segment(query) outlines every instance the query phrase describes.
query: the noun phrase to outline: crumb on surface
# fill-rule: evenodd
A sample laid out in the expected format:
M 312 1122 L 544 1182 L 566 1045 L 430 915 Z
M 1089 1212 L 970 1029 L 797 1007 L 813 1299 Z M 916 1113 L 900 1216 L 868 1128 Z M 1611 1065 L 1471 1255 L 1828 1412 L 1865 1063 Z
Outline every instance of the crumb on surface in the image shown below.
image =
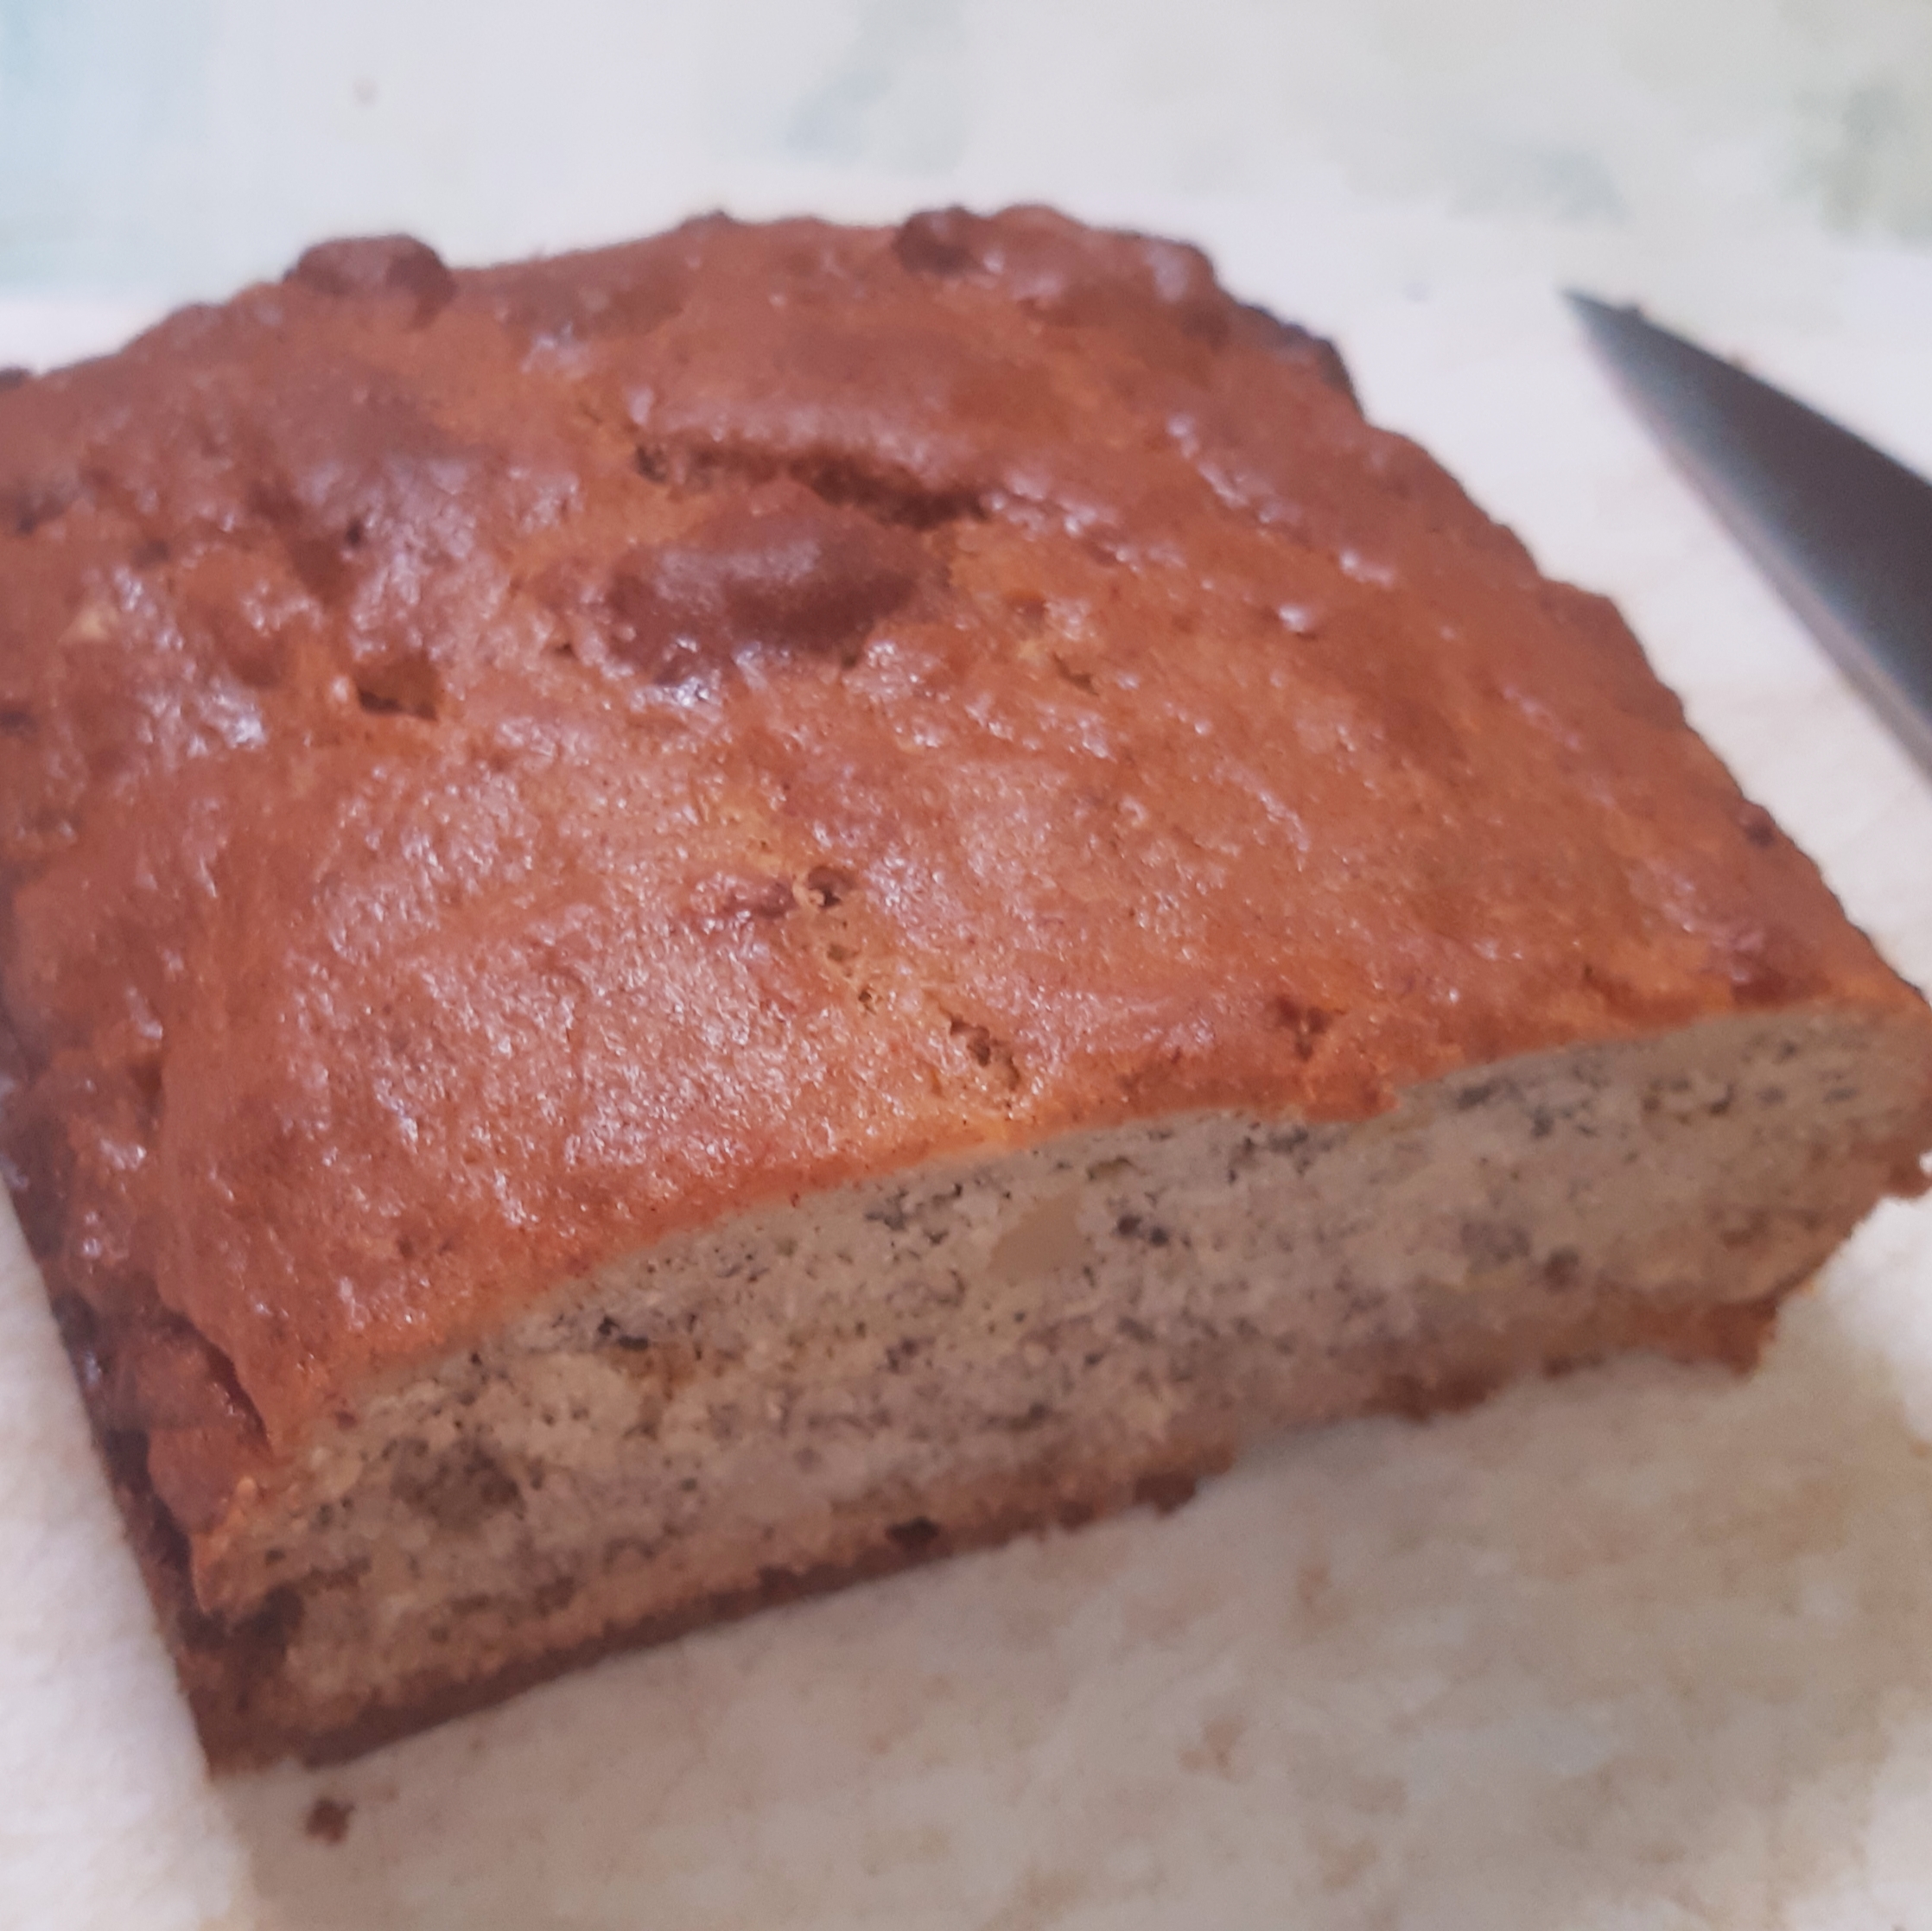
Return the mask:
M 354 1808 L 353 1804 L 323 1795 L 315 1800 L 306 1814 L 303 1827 L 308 1837 L 329 1845 L 340 1845 L 346 1839 Z

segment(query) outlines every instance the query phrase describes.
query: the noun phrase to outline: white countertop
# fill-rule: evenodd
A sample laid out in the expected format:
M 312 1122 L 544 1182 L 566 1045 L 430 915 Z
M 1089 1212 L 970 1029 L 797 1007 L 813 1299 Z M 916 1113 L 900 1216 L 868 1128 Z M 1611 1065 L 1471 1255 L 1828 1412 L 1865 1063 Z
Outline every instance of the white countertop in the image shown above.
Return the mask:
M 1764 1369 L 1750 1381 L 1636 1361 L 1513 1394 L 1429 1426 L 1365 1422 L 1280 1444 L 1163 1521 L 1141 1514 L 857 1590 L 612 1663 L 342 1769 L 206 1782 L 29 1267 L 8 1245 L 0 1287 L 0 1926 L 251 1931 L 657 1927 L 1248 1927 L 1873 1928 L 1932 1925 L 1932 1203 L 1884 1209 L 1789 1316 Z M 1932 253 L 1764 216 L 1724 235 L 1530 207 L 1460 214 L 1443 199 L 1308 167 L 1224 186 L 1097 178 L 1037 136 L 1029 181 L 992 183 L 976 120 L 949 157 L 884 176 L 797 153 L 734 162 L 717 191 L 748 213 L 787 203 L 869 213 L 1020 187 L 1208 241 L 1236 285 L 1338 335 L 1374 416 L 1419 436 L 1556 572 L 1614 594 L 1701 728 L 1824 867 L 1852 912 L 1910 976 L 1932 982 L 1932 794 L 1620 412 L 1554 295 L 1566 278 L 1641 295 L 1932 470 Z M 0 301 L 0 364 L 105 346 L 141 316 L 137 287 L 79 275 Z M 959 9 L 931 3 L 909 60 L 940 60 Z M 340 1845 L 302 1831 L 318 1794 L 354 1807 Z

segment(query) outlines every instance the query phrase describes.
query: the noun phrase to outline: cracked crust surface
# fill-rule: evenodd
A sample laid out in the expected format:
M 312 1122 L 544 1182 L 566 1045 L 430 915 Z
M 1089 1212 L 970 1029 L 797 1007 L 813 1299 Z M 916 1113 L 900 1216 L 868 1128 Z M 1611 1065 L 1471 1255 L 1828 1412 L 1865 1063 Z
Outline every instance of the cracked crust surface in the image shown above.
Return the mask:
M 896 231 L 707 221 L 603 253 L 456 274 L 410 241 L 328 244 L 277 283 L 173 318 L 118 356 L 0 391 L 0 812 L 9 1174 L 103 1431 L 126 1443 L 176 1540 L 206 1553 L 244 1533 L 316 1440 L 356 1429 L 376 1395 L 510 1327 L 563 1281 L 715 1223 L 913 1168 L 1188 1113 L 1361 1121 L 1461 1069 L 1755 1013 L 1834 1013 L 1886 1028 L 1920 1109 L 1858 1142 L 1872 1190 L 1916 1184 L 1932 1058 L 1925 1009 L 1845 921 L 1819 878 L 1696 740 L 1608 605 L 1548 581 L 1419 449 L 1364 422 L 1326 346 L 1226 296 L 1195 251 L 1020 212 L 919 216 Z

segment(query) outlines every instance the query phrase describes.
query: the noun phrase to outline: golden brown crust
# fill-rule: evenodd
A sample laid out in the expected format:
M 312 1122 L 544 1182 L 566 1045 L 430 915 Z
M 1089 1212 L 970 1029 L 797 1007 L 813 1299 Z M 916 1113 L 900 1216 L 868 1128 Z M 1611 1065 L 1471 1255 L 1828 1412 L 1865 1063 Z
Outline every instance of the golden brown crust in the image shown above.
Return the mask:
M 929 1156 L 1184 1107 L 1368 1115 L 1399 1088 L 1465 1064 L 1768 1004 L 1924 1010 L 1845 921 L 1816 874 L 1690 732 L 1609 604 L 1549 582 L 1421 451 L 1363 422 L 1326 346 L 1230 301 L 1196 252 L 1023 211 L 918 217 L 896 232 L 709 220 L 605 253 L 459 275 L 400 238 L 313 250 L 283 283 L 174 317 L 118 356 L 0 391 L 0 826 L 12 1179 L 105 1426 L 146 1433 L 153 1482 L 190 1532 L 213 1528 L 261 1469 L 379 1379 L 489 1329 L 551 1283 L 682 1225 Z

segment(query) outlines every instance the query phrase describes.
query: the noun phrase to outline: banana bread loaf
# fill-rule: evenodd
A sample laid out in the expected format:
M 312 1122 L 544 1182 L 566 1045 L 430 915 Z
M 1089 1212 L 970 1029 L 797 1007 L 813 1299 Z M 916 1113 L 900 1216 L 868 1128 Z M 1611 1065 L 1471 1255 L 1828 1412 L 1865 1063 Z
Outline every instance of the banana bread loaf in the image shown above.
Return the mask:
M 1884 1191 L 1917 1189 L 1932 1129 L 1932 1018 L 1697 738 L 1608 604 L 1551 581 L 1417 448 L 1366 423 L 1328 346 L 1223 294 L 1197 251 L 1026 211 L 921 215 L 894 232 L 709 219 L 609 251 L 461 274 L 406 238 L 324 245 L 279 283 L 175 315 L 118 355 L 0 391 L 0 798 L 8 1178 L 53 1297 L 184 1682 L 215 1761 L 353 1750 L 610 1647 L 1037 1525 L 1179 1497 L 1260 1432 L 1382 1407 L 1422 1412 L 1624 1346 L 1748 1362 L 1776 1307 Z

